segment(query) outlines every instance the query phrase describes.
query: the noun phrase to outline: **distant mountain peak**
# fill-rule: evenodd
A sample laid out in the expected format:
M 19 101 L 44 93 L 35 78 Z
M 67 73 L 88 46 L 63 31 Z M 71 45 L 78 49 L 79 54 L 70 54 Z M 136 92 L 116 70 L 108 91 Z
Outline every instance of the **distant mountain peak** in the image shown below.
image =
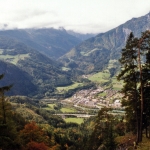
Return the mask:
M 64 27 L 59 27 L 59 30 L 67 32 L 66 31 Z

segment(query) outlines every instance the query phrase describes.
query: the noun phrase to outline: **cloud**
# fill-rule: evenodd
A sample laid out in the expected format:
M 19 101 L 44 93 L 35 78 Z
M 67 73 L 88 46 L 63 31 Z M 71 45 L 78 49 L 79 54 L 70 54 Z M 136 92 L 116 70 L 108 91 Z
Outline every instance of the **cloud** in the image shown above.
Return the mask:
M 36 10 L 22 10 L 14 14 L 14 16 L 12 18 L 13 21 L 20 21 L 27 20 L 31 18 L 37 18 L 38 21 L 38 17 L 40 20 L 40 17 L 48 16 L 51 17 L 55 17 L 56 18 L 57 17 L 57 13 L 52 11 L 48 11 L 40 10 L 34 9 Z
M 67 29 L 82 32 L 95 32 L 93 33 L 103 32 L 107 31 L 127 21 L 134 17 L 139 17 L 149 12 L 150 5 L 150 1 L 148 0 L 141 1 L 141 0 L 112 0 L 72 0 L 12 0 L 7 0 L 3 1 L 0 1 L 0 21 L 1 19 L 0 29 L 21 28 L 34 28 L 51 27 L 58 28 L 62 26 Z M 3 24 L 7 24 L 6 26 Z
M 108 29 L 113 28 L 111 24 L 110 26 L 105 24 L 101 22 L 102 23 L 95 24 L 89 23 L 85 24 L 71 25 L 68 24 L 64 26 L 65 29 L 70 30 L 74 29 L 74 31 L 82 33 L 100 33 L 98 31 L 104 32 L 110 30 Z
M 0 24 L 0 29 L 5 30 L 3 29 L 7 29 L 8 25 L 9 24 Z

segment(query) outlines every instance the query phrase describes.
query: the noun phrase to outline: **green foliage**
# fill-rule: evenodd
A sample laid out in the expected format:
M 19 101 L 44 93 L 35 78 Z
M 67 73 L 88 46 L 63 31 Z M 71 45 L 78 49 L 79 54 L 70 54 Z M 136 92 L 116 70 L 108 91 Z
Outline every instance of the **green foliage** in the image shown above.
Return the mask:
M 109 70 L 110 74 L 110 77 L 113 77 L 116 73 L 116 68 L 110 68 Z
M 5 76 L 3 80 L 2 80 L 0 85 L 5 86 L 3 85 L 9 84 L 7 85 L 13 84 L 13 86 L 10 91 L 9 91 L 5 94 L 10 95 L 27 95 L 31 93 L 32 90 L 33 94 L 37 89 L 35 85 L 31 82 L 31 78 L 23 71 L 14 65 L 13 65 L 9 63 L 4 62 L 0 60 L 0 72 L 5 72 Z M 25 86 L 22 86 L 23 85 Z
M 0 87 L 0 148 L 5 150 L 14 149 L 19 149 L 21 145 L 20 144 L 17 140 L 17 129 L 19 129 L 18 126 L 19 128 L 17 121 L 14 116 L 16 115 L 14 114 L 13 114 L 10 103 L 9 104 L 8 99 L 6 99 L 4 95 L 6 91 L 11 90 L 9 89 L 13 86 L 2 86 L 4 87 Z M 4 76 L 5 75 L 0 75 L 0 79 L 2 79 Z M 20 124 L 21 126 L 21 123 Z
M 13 81 L 14 82 L 14 86 L 10 92 L 9 91 L 9 95 L 14 95 L 12 94 L 19 95 L 34 96 L 38 97 L 51 96 L 52 92 L 54 92 L 55 85 L 56 86 L 61 86 L 68 85 L 72 84 L 71 77 L 70 73 L 65 71 L 61 70 L 62 65 L 40 53 L 37 51 L 13 39 L 8 39 L 3 43 L 1 43 L 3 39 L 0 39 L 0 48 L 1 53 L 0 55 L 0 59 L 3 59 L 3 61 L 0 60 L 1 68 L 0 67 L 0 72 L 7 72 L 6 74 L 6 78 L 3 82 L 8 84 Z M 24 86 L 21 85 L 23 84 Z
M 89 139 L 88 145 L 87 146 L 87 150 L 92 150 L 90 149 L 96 150 L 101 147 L 104 147 L 109 150 L 115 150 L 116 146 L 115 137 L 115 130 L 114 128 L 116 124 L 115 119 L 112 115 L 108 113 L 109 109 L 105 108 L 104 108 L 100 110 L 97 117 L 94 125 L 94 129 Z
M 10 86 L 4 86 L 0 87 L 0 112 L 1 118 L 0 123 L 2 124 L 6 124 L 7 120 L 6 121 L 7 117 L 7 112 L 9 112 L 10 106 L 8 102 L 7 103 L 7 99 L 6 101 L 5 98 L 4 94 L 7 90 L 8 92 L 12 86 L 13 85 L 8 85 Z M 4 74 L 0 75 L 0 79 L 1 79 L 5 76 L 3 75 Z
M 124 85 L 122 91 L 124 94 L 124 98 L 122 102 L 122 105 L 126 107 L 127 119 L 127 123 L 129 123 L 129 130 L 131 130 L 135 132 L 137 132 L 138 129 L 139 119 L 136 117 L 139 116 L 140 110 L 140 106 L 138 94 L 139 94 L 138 91 L 137 85 L 139 80 L 139 74 L 137 71 L 138 68 L 137 63 L 137 56 L 138 54 L 135 48 L 137 44 L 138 41 L 135 37 L 134 39 L 134 35 L 131 33 L 127 41 L 126 47 L 123 49 L 122 50 L 122 56 L 120 60 L 121 66 L 123 68 L 118 76 L 118 80 L 123 79 L 124 83 Z
M 137 142 L 141 142 L 142 140 L 142 133 L 143 129 L 146 129 L 146 135 L 147 133 L 147 128 L 149 125 L 149 121 L 150 116 L 149 111 L 150 107 L 149 102 L 147 99 L 149 99 L 149 78 L 150 80 L 149 72 L 150 70 L 149 63 L 150 43 L 149 44 L 150 38 L 150 32 L 148 31 L 143 32 L 140 39 L 134 37 L 133 33 L 130 34 L 127 40 L 127 41 L 126 45 L 124 49 L 122 49 L 122 56 L 120 60 L 121 65 L 122 69 L 119 75 L 118 74 L 118 79 L 121 80 L 121 78 L 124 82 L 124 85 L 122 91 L 124 93 L 124 97 L 122 103 L 123 106 L 125 106 L 127 123 L 128 123 L 128 130 L 131 131 L 137 135 Z

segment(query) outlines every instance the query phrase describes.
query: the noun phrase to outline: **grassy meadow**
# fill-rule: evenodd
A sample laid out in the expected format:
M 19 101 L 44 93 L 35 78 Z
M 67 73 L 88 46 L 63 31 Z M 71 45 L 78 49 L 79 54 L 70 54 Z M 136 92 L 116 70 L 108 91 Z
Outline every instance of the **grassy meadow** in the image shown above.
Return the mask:
M 72 107 L 69 107 L 61 106 L 60 111 L 63 113 L 74 113 L 78 111 L 74 108 Z M 44 108 L 44 109 L 49 110 L 54 110 L 54 106 L 56 106 L 55 102 L 54 104 L 46 104 L 49 106 L 45 107 Z
M 54 110 L 54 106 L 57 104 L 47 104 L 48 106 L 47 107 L 43 107 L 43 109 L 50 110 Z
M 123 85 L 123 81 L 117 81 L 116 77 L 113 77 L 112 80 L 113 89 L 117 90 L 121 90 L 121 89 Z
M 101 72 L 99 72 L 89 77 L 88 79 L 92 81 L 93 82 L 98 83 L 102 83 L 110 81 L 109 80 L 109 76 L 110 76 L 109 72 L 105 71 Z
M 76 110 L 77 109 L 64 107 L 60 109 L 61 111 L 61 112 L 65 113 L 69 113 L 76 112 Z
M 1 60 L 5 60 L 15 65 L 16 65 L 19 60 L 23 60 L 24 58 L 29 57 L 29 54 L 25 54 L 11 55 L 4 55 L 2 54 L 3 50 L 1 48 L 0 51 L 0 58 Z
M 55 104 L 48 104 L 48 108 L 49 107 L 53 109 L 55 105 L 56 106 Z
M 65 118 L 66 123 L 67 122 L 71 122 L 75 123 L 80 124 L 84 122 L 84 118 Z
M 69 89 L 74 89 L 80 86 L 83 86 L 83 83 L 79 83 L 75 82 L 73 84 L 68 86 L 59 87 L 55 88 L 60 92 L 65 91 L 71 90 Z
M 106 93 L 104 92 L 100 93 L 99 92 L 98 96 L 102 97 L 106 96 Z

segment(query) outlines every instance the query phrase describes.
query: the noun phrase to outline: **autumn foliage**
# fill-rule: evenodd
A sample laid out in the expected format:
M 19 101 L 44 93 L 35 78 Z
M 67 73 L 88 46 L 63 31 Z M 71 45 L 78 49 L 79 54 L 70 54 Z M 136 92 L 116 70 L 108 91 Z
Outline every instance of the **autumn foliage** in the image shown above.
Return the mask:
M 22 144 L 27 146 L 27 150 L 47 150 L 47 146 L 46 145 L 48 144 L 49 140 L 49 138 L 43 130 L 37 125 L 36 124 L 35 122 L 31 122 L 31 123 L 26 124 L 23 130 L 20 131 L 20 137 L 22 140 Z
M 48 147 L 42 142 L 43 143 L 39 143 L 32 141 L 28 143 L 27 146 L 27 150 L 48 150 Z

